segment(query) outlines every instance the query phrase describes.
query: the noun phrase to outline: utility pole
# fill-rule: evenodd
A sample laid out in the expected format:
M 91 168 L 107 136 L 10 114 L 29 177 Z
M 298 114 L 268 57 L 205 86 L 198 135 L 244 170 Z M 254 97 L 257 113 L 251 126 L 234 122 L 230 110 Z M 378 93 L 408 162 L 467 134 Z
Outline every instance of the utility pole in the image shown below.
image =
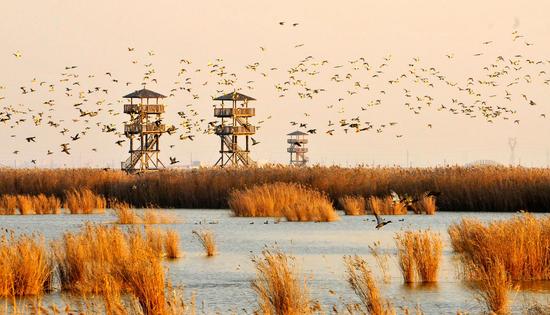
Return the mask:
M 517 143 L 517 139 L 515 138 L 510 138 L 508 139 L 508 143 L 510 150 L 510 166 L 513 166 L 515 162 L 515 150 Z

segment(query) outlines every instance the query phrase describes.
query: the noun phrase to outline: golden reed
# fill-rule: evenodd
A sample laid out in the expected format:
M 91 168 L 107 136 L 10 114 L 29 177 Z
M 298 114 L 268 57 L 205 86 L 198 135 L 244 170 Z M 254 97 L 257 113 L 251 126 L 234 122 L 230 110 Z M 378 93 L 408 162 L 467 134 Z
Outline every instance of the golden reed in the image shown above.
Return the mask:
M 256 257 L 252 260 L 256 269 L 256 277 L 252 283 L 252 287 L 258 298 L 259 310 L 255 312 L 260 314 L 289 315 L 313 314 L 312 305 L 306 281 L 300 281 L 292 258 L 278 250 L 269 250 L 265 249 L 260 257 Z
M 51 287 L 54 270 L 52 263 L 50 254 L 43 238 L 39 237 L 24 235 L 17 237 L 10 233 L 1 235 L 0 244 L 0 297 L 13 297 L 18 296 L 41 295 L 48 291 Z
M 437 282 L 438 278 L 438 274 L 442 256 L 443 244 L 440 234 L 430 231 L 404 231 L 406 232 L 397 233 L 395 237 L 396 243 L 398 250 L 398 261 L 405 283 L 411 283 L 419 280 L 424 283 Z
M 205 251 L 206 256 L 209 257 L 215 256 L 217 252 L 217 249 L 213 232 L 208 230 L 203 230 L 201 231 L 192 231 L 192 232 L 197 238 L 199 240 Z
M 364 197 L 360 196 L 345 196 L 338 199 L 338 202 L 341 208 L 345 213 L 347 215 L 364 215 L 366 212 L 366 201 Z
M 256 217 L 284 217 L 289 221 L 312 221 L 321 222 L 334 221 L 340 218 L 334 209 L 331 202 L 326 195 L 320 192 L 295 183 L 274 183 L 254 186 L 246 189 L 231 192 L 228 203 L 235 216 Z
M 358 256 L 344 256 L 344 263 L 346 268 L 347 280 L 350 286 L 361 301 L 360 307 L 363 314 L 382 315 L 388 315 L 396 313 L 394 308 L 386 301 L 382 298 L 375 279 L 366 261 Z

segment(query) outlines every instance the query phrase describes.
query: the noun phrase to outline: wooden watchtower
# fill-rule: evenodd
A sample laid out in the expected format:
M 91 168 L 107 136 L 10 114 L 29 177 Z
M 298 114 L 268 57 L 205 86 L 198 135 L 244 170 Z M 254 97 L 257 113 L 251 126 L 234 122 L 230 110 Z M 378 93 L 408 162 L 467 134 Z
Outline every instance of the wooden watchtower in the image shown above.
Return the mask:
M 165 131 L 165 126 L 162 122 L 162 115 L 165 111 L 165 106 L 158 101 L 166 96 L 146 89 L 143 89 L 129 94 L 123 97 L 129 99 L 129 104 L 124 104 L 124 113 L 129 114 L 131 118 L 124 124 L 124 134 L 129 139 L 130 145 L 130 155 L 126 161 L 121 162 L 121 168 L 129 173 L 133 173 L 157 170 L 165 167 L 159 158 L 159 138 Z
M 289 137 L 286 142 L 290 144 L 286 151 L 290 153 L 290 165 L 299 166 L 303 166 L 308 163 L 309 159 L 306 155 L 308 149 L 306 146 L 308 142 L 307 133 L 298 130 L 288 134 Z
M 224 167 L 227 166 L 250 166 L 256 164 L 250 157 L 249 137 L 255 134 L 255 126 L 251 125 L 248 120 L 251 117 L 255 116 L 255 108 L 248 108 L 248 101 L 253 101 L 256 99 L 237 92 L 233 92 L 228 94 L 220 96 L 214 99 L 216 101 L 221 101 L 221 106 L 214 108 L 214 116 L 221 119 L 220 124 L 216 126 L 215 132 L 220 138 L 220 157 L 216 163 L 216 166 Z M 244 139 L 243 147 L 239 145 L 239 138 Z M 230 103 L 230 107 L 225 107 L 226 103 Z

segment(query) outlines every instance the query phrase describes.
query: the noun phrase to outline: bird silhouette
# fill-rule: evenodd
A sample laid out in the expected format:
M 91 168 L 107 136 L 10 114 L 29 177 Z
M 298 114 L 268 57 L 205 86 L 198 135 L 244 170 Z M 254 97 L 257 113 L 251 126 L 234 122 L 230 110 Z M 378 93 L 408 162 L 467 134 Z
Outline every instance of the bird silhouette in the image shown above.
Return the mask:
M 391 220 L 387 221 L 382 218 L 375 212 L 373 213 L 374 215 L 376 220 L 376 224 L 377 223 L 375 227 L 377 230 L 392 222 Z

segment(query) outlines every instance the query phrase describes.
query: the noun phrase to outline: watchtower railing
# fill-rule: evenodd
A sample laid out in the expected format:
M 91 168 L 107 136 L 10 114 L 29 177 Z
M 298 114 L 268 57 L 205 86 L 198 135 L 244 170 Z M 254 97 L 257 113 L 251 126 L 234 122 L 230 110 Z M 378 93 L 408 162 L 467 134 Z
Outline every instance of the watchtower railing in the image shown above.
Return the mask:
M 250 117 L 255 116 L 255 108 L 215 108 L 214 111 L 214 116 L 217 117 L 230 117 L 235 116 L 246 117 Z
M 161 104 L 155 104 L 151 105 L 145 104 L 125 104 L 124 107 L 124 113 L 131 114 L 139 113 L 156 114 L 160 114 L 165 112 L 165 106 Z
M 133 124 L 126 124 L 124 127 L 125 133 L 164 133 L 166 128 L 164 124 L 158 124 L 154 123 L 144 124 L 135 123 Z

